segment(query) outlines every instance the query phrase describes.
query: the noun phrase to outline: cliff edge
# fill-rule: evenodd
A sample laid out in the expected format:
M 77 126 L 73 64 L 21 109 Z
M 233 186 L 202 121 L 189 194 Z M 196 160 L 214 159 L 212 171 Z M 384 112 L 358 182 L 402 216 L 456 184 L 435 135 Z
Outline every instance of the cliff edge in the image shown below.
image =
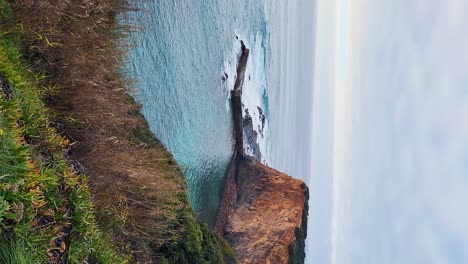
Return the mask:
M 11 1 L 0 0 L 0 224 L 0 263 L 207 263 L 238 263 L 228 244 L 205 224 L 198 221 L 187 197 L 185 180 L 181 170 L 172 156 L 152 133 L 135 100 L 130 96 L 131 86 L 122 74 L 124 54 L 127 50 L 124 37 L 128 34 L 130 25 L 123 25 L 117 20 L 133 10 L 130 1 L 120 0 L 60 1 L 47 0 Z
M 249 53 L 249 51 L 242 42 L 242 53 L 240 57 L 237 72 L 238 78 L 231 94 L 231 98 L 235 140 L 235 150 L 227 173 L 224 191 L 215 230 L 218 234 L 222 235 L 230 243 L 238 257 L 240 263 L 253 264 L 272 263 L 276 264 L 285 263 L 304 263 L 305 255 L 305 243 L 308 208 L 308 189 L 304 182 L 294 178 L 262 164 L 257 158 L 244 155 L 244 135 L 242 101 L 242 85 Z
M 308 189 L 303 182 L 264 165 L 250 157 L 240 157 L 237 164 L 236 183 L 236 197 L 233 209 L 226 223 L 224 230 L 224 237 L 231 244 L 239 259 L 240 263 L 304 263 L 304 241 L 305 237 L 307 209 Z

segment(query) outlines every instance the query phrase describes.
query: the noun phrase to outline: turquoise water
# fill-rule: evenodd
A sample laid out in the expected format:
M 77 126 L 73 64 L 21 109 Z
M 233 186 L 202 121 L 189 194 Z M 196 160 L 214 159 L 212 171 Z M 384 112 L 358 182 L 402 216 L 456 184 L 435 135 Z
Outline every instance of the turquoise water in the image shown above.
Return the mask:
M 173 155 L 184 171 L 189 191 L 189 198 L 200 219 L 213 226 L 218 209 L 225 171 L 233 150 L 232 124 L 229 100 L 229 91 L 233 88 L 237 59 L 240 49 L 240 42 L 236 37 L 243 40 L 251 50 L 251 55 L 246 76 L 250 76 L 245 85 L 245 108 L 256 109 L 256 105 L 268 110 L 267 81 L 269 39 L 263 1 L 239 0 L 216 1 L 212 0 L 197 1 L 189 0 L 162 0 L 140 2 L 137 7 L 144 11 L 131 14 L 130 22 L 141 27 L 138 31 L 132 34 L 130 40 L 133 45 L 128 58 L 128 66 L 129 74 L 136 78 L 135 98 L 143 105 L 143 113 L 147 119 L 152 130 Z M 267 153 L 266 135 L 261 143 L 262 150 Z M 221 78 L 225 72 L 229 75 L 225 82 Z

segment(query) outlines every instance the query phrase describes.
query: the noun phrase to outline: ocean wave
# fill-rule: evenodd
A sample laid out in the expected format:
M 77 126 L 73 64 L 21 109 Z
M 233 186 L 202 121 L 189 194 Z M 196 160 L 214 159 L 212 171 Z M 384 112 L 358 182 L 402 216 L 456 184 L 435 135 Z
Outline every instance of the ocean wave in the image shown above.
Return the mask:
M 250 49 L 250 56 L 247 65 L 243 89 L 244 134 L 244 147 L 246 154 L 256 157 L 263 163 L 268 164 L 270 159 L 269 128 L 269 113 L 267 80 L 268 66 L 266 55 L 269 45 L 268 41 L 265 36 L 267 32 L 257 32 L 254 34 L 236 33 L 236 37 L 233 41 L 232 48 L 227 55 L 224 64 L 224 71 L 222 74 L 226 89 L 226 108 L 228 112 L 230 108 L 230 91 L 234 86 L 236 75 L 236 70 L 241 48 L 241 40 L 245 43 L 246 47 Z

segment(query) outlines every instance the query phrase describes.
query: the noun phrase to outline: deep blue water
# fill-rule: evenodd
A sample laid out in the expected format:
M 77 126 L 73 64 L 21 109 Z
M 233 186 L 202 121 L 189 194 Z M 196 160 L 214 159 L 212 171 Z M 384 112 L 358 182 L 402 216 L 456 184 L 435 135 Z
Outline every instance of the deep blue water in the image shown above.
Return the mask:
M 252 51 L 246 75 L 250 76 L 245 85 L 245 107 L 253 110 L 254 120 L 259 120 L 256 106 L 260 106 L 268 112 L 267 81 L 269 38 L 263 1 L 241 0 L 205 0 L 201 1 L 187 0 L 160 0 L 139 3 L 137 7 L 144 11 L 131 14 L 130 22 L 140 27 L 130 38 L 134 48 L 130 49 L 128 69 L 130 75 L 136 78 L 137 90 L 134 95 L 143 107 L 143 113 L 147 119 L 152 130 L 173 155 L 182 168 L 187 181 L 190 202 L 200 218 L 213 226 L 218 209 L 225 171 L 233 150 L 232 124 L 229 100 L 229 91 L 233 88 L 238 53 L 239 55 L 241 38 Z M 260 146 L 266 154 L 266 130 Z M 226 71 L 229 77 L 225 82 L 221 78 Z

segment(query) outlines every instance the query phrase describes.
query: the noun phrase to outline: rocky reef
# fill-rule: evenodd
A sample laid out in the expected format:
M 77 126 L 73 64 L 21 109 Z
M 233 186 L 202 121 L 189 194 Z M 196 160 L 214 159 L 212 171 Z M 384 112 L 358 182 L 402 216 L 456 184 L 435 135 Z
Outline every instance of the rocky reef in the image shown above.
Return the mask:
M 259 144 L 258 141 L 259 134 L 254 128 L 252 116 L 250 114 L 248 109 L 244 109 L 245 114 L 243 118 L 243 129 L 246 146 L 250 151 L 253 157 L 254 157 L 258 160 L 262 160 L 262 157 Z M 259 132 L 262 132 L 261 128 L 259 128 Z M 260 136 L 263 137 L 262 133 Z
M 231 98 L 235 138 L 235 150 L 227 173 L 225 187 L 217 221 L 215 231 L 226 239 L 232 246 L 238 258 L 240 263 L 253 263 L 257 264 L 268 263 L 304 263 L 305 255 L 305 244 L 308 207 L 308 189 L 304 182 L 289 176 L 265 165 L 260 162 L 260 155 L 248 156 L 243 152 L 245 125 L 249 123 L 243 118 L 242 103 L 242 86 L 249 50 L 243 45 L 242 52 L 239 62 L 235 87 L 231 94 Z

